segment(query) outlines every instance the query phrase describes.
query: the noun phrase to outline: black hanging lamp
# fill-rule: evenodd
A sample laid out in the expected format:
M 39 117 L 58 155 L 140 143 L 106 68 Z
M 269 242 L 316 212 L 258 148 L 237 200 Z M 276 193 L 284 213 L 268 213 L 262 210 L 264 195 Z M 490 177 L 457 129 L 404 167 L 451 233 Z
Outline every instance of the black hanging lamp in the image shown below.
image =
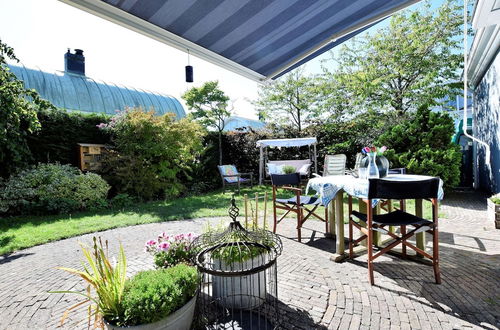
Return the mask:
M 187 50 L 188 54 L 188 64 L 189 65 L 185 66 L 185 71 L 186 81 L 187 83 L 191 83 L 194 81 L 193 76 L 193 68 L 190 64 L 190 56 L 189 49 Z

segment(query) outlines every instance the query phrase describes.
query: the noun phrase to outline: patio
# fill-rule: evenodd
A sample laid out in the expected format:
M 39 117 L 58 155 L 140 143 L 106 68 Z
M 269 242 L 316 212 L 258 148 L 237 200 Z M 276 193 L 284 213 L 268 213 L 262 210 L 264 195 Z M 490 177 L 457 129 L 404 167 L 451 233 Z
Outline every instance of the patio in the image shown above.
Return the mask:
M 386 329 L 390 328 L 441 329 L 475 328 L 498 329 L 500 325 L 500 291 L 498 279 L 500 275 L 500 239 L 492 224 L 486 221 L 486 196 L 475 192 L 462 192 L 447 195 L 440 209 L 446 217 L 440 219 L 440 240 L 442 285 L 433 284 L 432 267 L 391 257 L 384 257 L 375 263 L 376 286 L 369 286 L 365 256 L 339 264 L 329 260 L 335 248 L 334 240 L 324 239 L 322 222 L 309 221 L 303 229 L 303 244 L 296 242 L 294 221 L 286 221 L 277 229 L 284 242 L 283 254 L 278 260 L 279 297 L 285 314 L 284 329 L 332 329 L 361 328 Z M 75 303 L 77 298 L 73 295 L 47 294 L 48 290 L 83 288 L 77 278 L 54 268 L 58 266 L 78 267 L 81 254 L 77 241 L 90 242 L 91 234 L 26 249 L 0 258 L 2 269 L 0 276 L 0 328 L 56 328 L 64 310 Z M 121 240 L 127 253 L 130 271 L 134 272 L 152 267 L 150 256 L 142 250 L 144 241 L 162 231 L 173 233 L 191 231 L 200 232 L 207 218 L 135 226 L 105 231 L 100 236 L 109 240 L 114 248 Z M 86 328 L 86 311 L 81 310 L 70 315 L 63 328 Z

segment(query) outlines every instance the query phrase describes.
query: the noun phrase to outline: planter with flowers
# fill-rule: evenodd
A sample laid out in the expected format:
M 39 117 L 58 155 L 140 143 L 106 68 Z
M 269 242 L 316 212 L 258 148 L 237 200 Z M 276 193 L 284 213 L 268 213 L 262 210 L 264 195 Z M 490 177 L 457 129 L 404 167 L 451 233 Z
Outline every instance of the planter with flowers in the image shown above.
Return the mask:
M 88 285 L 85 292 L 73 291 L 53 291 L 53 293 L 74 293 L 85 297 L 85 299 L 71 307 L 64 313 L 61 322 L 63 323 L 69 312 L 74 309 L 81 306 L 88 308 L 89 316 L 89 323 L 93 319 L 95 327 L 101 328 L 105 326 L 109 329 L 167 329 L 172 330 L 183 329 L 187 330 L 191 327 L 199 282 L 199 276 L 196 268 L 185 264 L 178 264 L 170 268 L 144 271 L 138 273 L 129 280 L 126 276 L 127 262 L 121 244 L 117 260 L 112 260 L 108 254 L 108 244 L 94 238 L 93 248 L 81 245 L 83 253 L 87 262 L 82 271 L 75 269 L 65 268 L 61 269 L 81 277 Z M 86 307 L 89 302 L 91 307 Z
M 387 149 L 387 146 L 379 147 L 363 147 L 362 152 L 365 156 L 361 161 L 360 168 L 367 168 L 367 177 L 377 177 L 382 178 L 387 176 L 389 168 L 389 162 L 383 154 Z M 373 166 L 369 165 L 373 163 Z
M 500 229 L 500 193 L 499 193 L 495 195 L 494 195 L 487 199 L 488 213 L 488 217 L 490 221 L 494 222 L 495 226 L 496 229 Z

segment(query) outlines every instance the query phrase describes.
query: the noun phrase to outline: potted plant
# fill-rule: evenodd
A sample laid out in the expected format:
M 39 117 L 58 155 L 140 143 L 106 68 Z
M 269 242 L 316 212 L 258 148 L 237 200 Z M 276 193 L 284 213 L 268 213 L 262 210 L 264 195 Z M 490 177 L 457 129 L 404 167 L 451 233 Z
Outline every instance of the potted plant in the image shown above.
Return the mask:
M 282 167 L 282 173 L 285 174 L 292 174 L 297 172 L 297 170 L 294 166 L 288 165 L 286 165 Z
M 195 309 L 199 280 L 198 273 L 195 267 L 184 264 L 179 264 L 172 267 L 139 272 L 126 283 L 123 298 L 121 303 L 122 309 L 122 316 L 113 323 L 105 320 L 106 327 L 111 330 L 125 329 L 148 330 L 160 329 L 169 330 L 190 330 Z
M 488 209 L 488 218 L 495 223 L 495 227 L 496 229 L 500 229 L 500 193 L 494 195 L 487 199 Z
M 145 251 L 153 255 L 156 268 L 166 268 L 182 263 L 190 264 L 192 259 L 192 253 L 190 249 L 191 242 L 198 236 L 196 234 L 192 233 L 173 235 L 169 235 L 164 232 L 155 239 L 148 240 L 145 244 Z
M 85 292 L 73 291 L 51 291 L 55 293 L 73 293 L 84 296 L 85 300 L 76 304 L 65 311 L 61 320 L 62 325 L 71 310 L 90 302 L 89 313 L 89 321 L 94 318 L 94 327 L 113 329 L 125 328 L 130 329 L 170 329 L 189 329 L 192 323 L 199 279 L 196 268 L 185 264 L 180 264 L 170 268 L 140 272 L 130 279 L 126 278 L 126 256 L 120 244 L 119 254 L 116 262 L 112 262 L 108 254 L 108 244 L 94 238 L 94 243 L 92 249 L 82 244 L 81 245 L 87 263 L 82 271 L 69 268 L 59 268 L 81 277 L 88 285 Z
M 272 242 L 251 242 L 254 244 L 248 244 L 248 238 L 240 231 L 226 231 L 223 227 L 213 228 L 208 226 L 205 234 L 218 235 L 224 235 L 224 240 L 228 242 L 219 246 L 211 252 L 211 260 L 213 269 L 217 271 L 224 271 L 233 273 L 255 268 L 266 264 L 267 260 L 267 249 L 262 246 L 272 244 Z M 228 277 L 220 276 L 213 276 L 212 281 L 213 295 L 225 308 L 250 309 L 260 306 L 266 300 L 266 287 L 260 284 L 266 283 L 265 272 L 261 271 L 250 275 L 245 275 Z M 248 225 L 253 230 L 259 230 L 253 223 Z

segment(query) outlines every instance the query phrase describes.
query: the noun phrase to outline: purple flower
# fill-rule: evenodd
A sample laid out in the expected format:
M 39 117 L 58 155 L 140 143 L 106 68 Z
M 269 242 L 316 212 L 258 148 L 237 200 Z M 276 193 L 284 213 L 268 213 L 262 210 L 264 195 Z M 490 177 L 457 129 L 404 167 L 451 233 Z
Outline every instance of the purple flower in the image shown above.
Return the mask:
M 179 235 L 175 235 L 174 239 L 176 240 L 174 241 L 179 241 L 184 240 L 184 234 L 177 234 Z

